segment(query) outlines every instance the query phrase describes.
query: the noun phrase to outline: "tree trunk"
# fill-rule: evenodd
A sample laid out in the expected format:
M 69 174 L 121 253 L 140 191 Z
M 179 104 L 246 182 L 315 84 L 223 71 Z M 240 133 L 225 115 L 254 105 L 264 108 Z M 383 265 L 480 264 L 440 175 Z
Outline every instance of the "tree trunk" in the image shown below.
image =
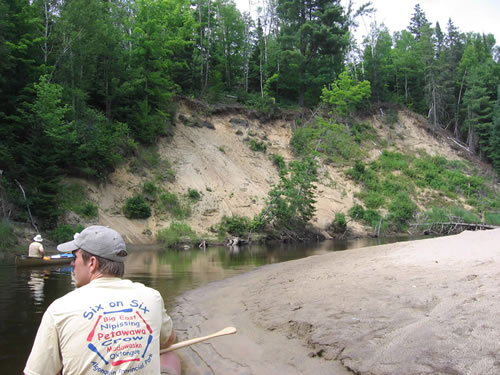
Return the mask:
M 106 68 L 105 77 L 105 105 L 106 117 L 109 119 L 111 119 L 111 98 L 109 86 L 109 76 L 108 71 Z
M 207 29 L 207 47 L 205 57 L 206 57 L 205 78 L 204 88 L 205 90 L 208 86 L 209 68 L 210 52 L 211 36 L 210 21 L 211 5 L 211 0 L 208 0 L 208 7 L 207 14 L 208 12 Z
M 470 152 L 474 154 L 476 153 L 476 143 L 477 143 L 476 139 L 477 137 L 474 130 L 474 127 L 471 120 L 472 120 L 472 114 L 470 108 L 468 108 L 468 117 L 469 121 L 467 141 L 467 145 Z
M 262 49 L 260 50 L 259 59 L 259 67 L 260 81 L 260 85 L 261 97 L 264 98 L 264 94 L 263 87 L 264 87 L 263 80 L 263 72 L 262 55 Z
M 433 112 L 434 122 L 433 120 L 434 128 L 434 132 L 437 127 L 437 113 L 436 109 L 437 105 L 436 100 L 436 87 L 434 78 L 433 75 L 431 79 L 432 87 L 432 96 L 433 108 Z
M 75 81 L 74 74 L 75 76 L 74 69 L 74 62 L 73 53 L 71 49 L 70 52 L 70 59 L 71 79 L 71 93 L 72 99 L 71 97 L 72 103 L 72 108 L 73 120 L 76 120 L 76 104 L 75 85 Z
M 467 70 L 465 70 L 464 73 L 461 83 L 459 93 L 455 115 L 455 125 L 454 134 L 455 138 L 459 139 L 459 127 L 458 120 L 460 105 L 461 98 L 464 82 L 466 75 Z
M 49 52 L 48 49 L 48 39 L 50 34 L 49 27 L 49 14 L 47 1 L 44 1 L 44 14 L 45 18 L 44 37 L 44 41 L 42 45 L 42 50 L 43 54 L 44 64 L 47 65 Z
M 405 80 L 404 84 L 405 92 L 405 105 L 408 105 L 408 79 L 406 71 L 405 73 Z
M 202 11 L 201 0 L 199 1 L 198 10 L 199 17 L 200 31 L 200 87 L 203 91 L 203 87 L 204 79 L 203 81 L 204 73 L 204 55 L 203 44 L 203 37 L 202 16 Z

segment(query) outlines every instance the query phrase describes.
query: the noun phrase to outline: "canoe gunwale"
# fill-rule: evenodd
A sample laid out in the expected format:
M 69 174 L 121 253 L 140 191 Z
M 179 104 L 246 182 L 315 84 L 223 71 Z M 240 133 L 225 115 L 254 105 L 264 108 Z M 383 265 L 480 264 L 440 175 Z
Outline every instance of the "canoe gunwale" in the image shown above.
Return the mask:
M 15 259 L 15 263 L 16 267 L 32 267 L 43 266 L 62 265 L 72 263 L 70 262 L 74 259 L 71 257 L 55 258 L 51 258 L 47 260 L 42 258 L 25 256 L 26 255 L 17 255 Z

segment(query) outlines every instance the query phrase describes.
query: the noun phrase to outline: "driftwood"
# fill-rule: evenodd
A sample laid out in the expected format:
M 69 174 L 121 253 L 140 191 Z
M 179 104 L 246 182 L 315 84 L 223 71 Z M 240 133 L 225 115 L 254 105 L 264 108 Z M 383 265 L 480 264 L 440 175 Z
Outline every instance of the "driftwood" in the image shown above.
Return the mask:
M 460 147 L 466 151 L 470 153 L 472 153 L 472 151 L 467 147 L 457 140 L 451 137 L 448 137 L 449 141 L 450 140 Z
M 231 247 L 235 246 L 246 245 L 250 242 L 249 241 L 242 239 L 238 237 L 234 237 L 236 238 L 229 239 L 226 244 L 227 247 Z
M 410 226 L 419 228 L 424 227 L 425 228 L 421 231 L 425 234 L 454 234 L 459 233 L 465 230 L 469 230 L 473 231 L 480 230 L 487 230 L 499 228 L 498 226 L 491 225 L 479 223 L 471 223 L 457 222 L 451 221 L 449 222 L 444 222 L 417 224 L 410 224 Z
M 29 205 L 26 198 L 25 192 L 22 186 L 16 178 L 15 180 L 14 180 L 20 189 L 23 195 L 24 199 L 24 200 L 26 203 L 27 210 L 30 218 L 31 223 L 34 228 L 36 232 L 36 233 L 40 233 L 33 219 Z

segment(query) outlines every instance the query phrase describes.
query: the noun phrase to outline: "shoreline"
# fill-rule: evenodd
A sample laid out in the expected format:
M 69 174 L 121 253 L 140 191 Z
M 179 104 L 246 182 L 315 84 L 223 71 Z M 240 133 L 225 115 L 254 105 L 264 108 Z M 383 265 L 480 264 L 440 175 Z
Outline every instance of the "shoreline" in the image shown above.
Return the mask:
M 500 325 L 500 268 L 500 229 L 463 233 L 457 235 L 389 244 L 332 253 L 266 266 L 186 293 L 177 299 L 174 309 L 170 311 L 179 340 L 202 336 L 232 325 L 238 329 L 238 334 L 216 339 L 179 350 L 185 374 L 339 374 L 479 374 L 483 375 L 500 373 L 500 345 L 497 332 Z

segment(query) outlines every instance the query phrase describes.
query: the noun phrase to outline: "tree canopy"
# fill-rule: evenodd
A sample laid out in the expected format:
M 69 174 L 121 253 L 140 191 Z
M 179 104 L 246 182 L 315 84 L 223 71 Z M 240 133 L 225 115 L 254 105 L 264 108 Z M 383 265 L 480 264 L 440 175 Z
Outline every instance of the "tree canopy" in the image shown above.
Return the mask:
M 102 179 L 141 144 L 150 145 L 169 133 L 174 113 L 171 99 L 176 95 L 188 95 L 211 101 L 233 98 L 246 105 L 267 109 L 277 105 L 317 106 L 323 98 L 332 105 L 331 110 L 340 118 L 347 118 L 361 100 L 367 100 L 367 88 L 371 87 L 371 102 L 398 102 L 428 117 L 433 126 L 448 129 L 457 140 L 500 170 L 498 159 L 499 130 L 498 89 L 500 82 L 499 50 L 492 34 L 462 33 L 450 19 L 445 30 L 429 22 L 422 7 L 417 4 L 407 28 L 391 34 L 385 26 L 374 24 L 361 46 L 354 46 L 352 34 L 357 24 L 356 16 L 372 11 L 368 2 L 354 12 L 351 1 L 345 10 L 339 0 L 269 0 L 259 5 L 253 15 L 241 13 L 232 0 L 33 0 L 0 0 L 0 168 L 3 172 L 2 183 L 14 201 L 20 201 L 15 181 L 20 182 L 35 200 L 29 203 L 41 219 L 53 223 L 59 204 L 57 197 L 60 177 L 70 175 Z

